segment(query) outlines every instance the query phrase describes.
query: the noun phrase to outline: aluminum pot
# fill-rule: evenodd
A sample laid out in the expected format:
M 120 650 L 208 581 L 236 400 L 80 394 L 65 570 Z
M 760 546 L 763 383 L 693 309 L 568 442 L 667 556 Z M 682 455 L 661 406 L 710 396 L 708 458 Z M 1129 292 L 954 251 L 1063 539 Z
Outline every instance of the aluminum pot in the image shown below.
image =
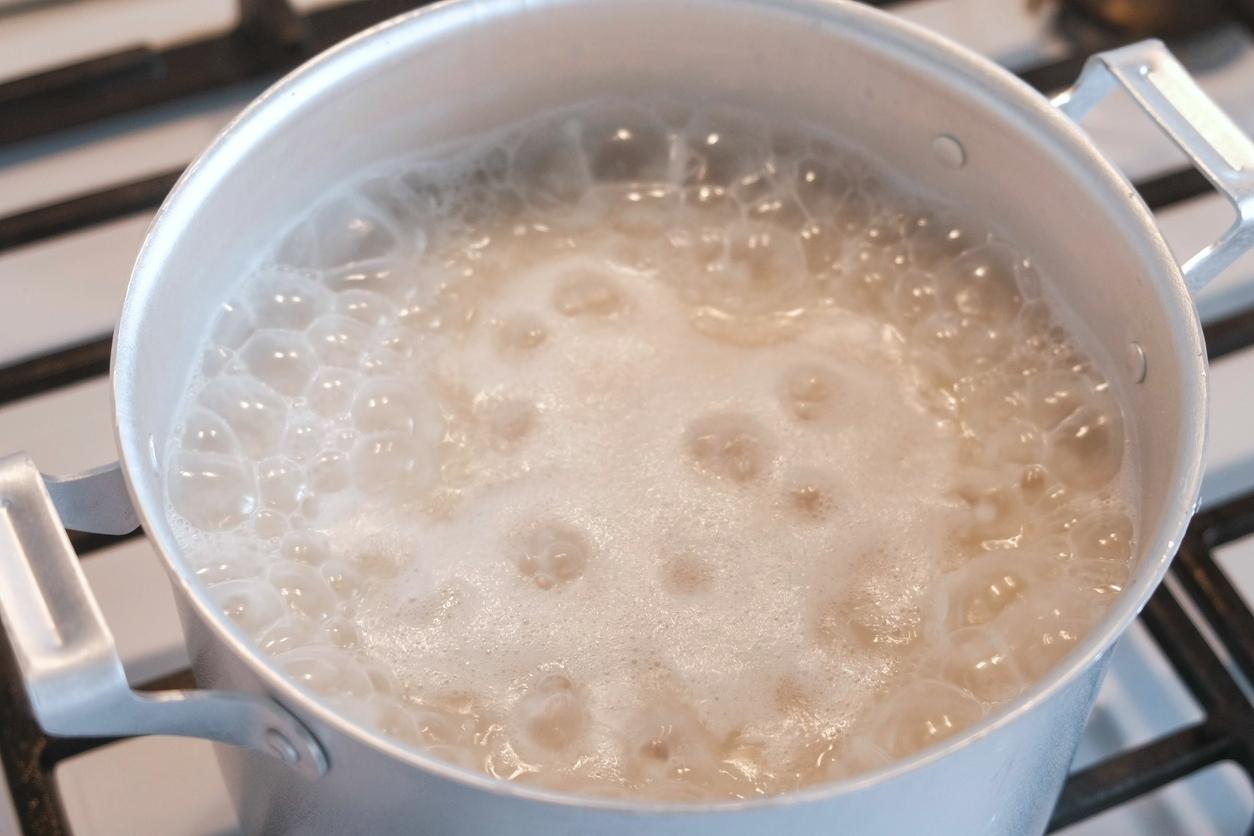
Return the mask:
M 67 479 L 44 479 L 25 455 L 0 461 L 0 612 L 37 718 L 48 732 L 61 735 L 181 734 L 219 740 L 220 762 L 247 832 L 584 836 L 588 834 L 1031 833 L 1043 830 L 1104 673 L 1110 649 L 1161 579 L 1196 505 L 1206 433 L 1206 365 L 1200 328 L 1189 296 L 1254 242 L 1254 148 L 1157 42 L 1147 42 L 1093 58 L 1077 86 L 1051 103 L 996 66 L 938 37 L 872 9 L 829 0 L 455 0 L 398 18 L 333 49 L 278 83 L 236 119 L 184 175 L 154 220 L 134 270 L 114 346 L 112 375 L 120 464 Z M 458 140 L 547 108 L 604 95 L 662 92 L 750 107 L 827 126 L 890 163 L 899 174 L 987 217 L 1038 259 L 1052 297 L 1112 380 L 1140 466 L 1140 561 L 1126 591 L 1080 648 L 1015 703 L 935 748 L 855 779 L 764 800 L 683 805 L 584 798 L 496 781 L 412 751 L 343 718 L 288 680 L 218 611 L 182 560 L 164 509 L 165 440 L 211 318 L 253 255 L 328 188 L 375 161 Z M 61 528 L 124 532 L 140 521 L 170 571 L 199 684 L 210 690 L 139 695 L 129 690 L 108 631 Z M 1238 222 L 1221 239 L 1179 268 L 1136 192 L 1073 122 L 1117 86 L 1125 89 L 1238 209 Z

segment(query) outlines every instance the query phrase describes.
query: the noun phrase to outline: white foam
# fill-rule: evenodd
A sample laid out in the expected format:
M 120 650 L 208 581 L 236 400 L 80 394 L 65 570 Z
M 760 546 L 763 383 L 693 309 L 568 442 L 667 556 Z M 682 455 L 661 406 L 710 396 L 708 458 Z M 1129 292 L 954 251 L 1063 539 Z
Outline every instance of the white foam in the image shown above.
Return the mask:
M 399 162 L 331 195 L 266 256 L 219 317 L 206 366 L 185 399 L 183 428 L 173 440 L 168 494 L 186 554 L 226 610 L 300 683 L 386 733 L 492 775 L 581 791 L 674 799 L 748 797 L 854 773 L 946 738 L 1019 693 L 1074 645 L 1122 587 L 1133 555 L 1132 477 L 1119 410 L 1100 375 L 1047 314 L 1026 256 L 972 223 L 956 225 L 826 138 L 728 111 L 600 105 L 544 117 L 443 159 Z

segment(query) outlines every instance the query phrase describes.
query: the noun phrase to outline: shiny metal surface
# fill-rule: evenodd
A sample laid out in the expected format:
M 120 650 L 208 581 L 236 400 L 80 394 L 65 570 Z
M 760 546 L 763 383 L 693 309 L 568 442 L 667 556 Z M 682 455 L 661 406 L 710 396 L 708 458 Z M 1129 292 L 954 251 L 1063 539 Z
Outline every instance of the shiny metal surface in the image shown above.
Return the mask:
M 1055 105 L 1078 122 L 1117 87 L 1123 87 L 1233 206 L 1236 216 L 1233 225 L 1215 242 L 1191 257 L 1182 268 L 1190 291 L 1195 294 L 1254 245 L 1254 144 L 1206 95 L 1160 41 L 1149 40 L 1090 57 L 1076 85 L 1053 100 Z
M 88 737 L 164 734 L 198 737 L 250 748 L 282 760 L 285 767 L 314 779 L 325 771 L 327 763 L 320 748 L 299 721 L 273 701 L 242 694 L 213 691 L 166 691 L 138 694 L 129 685 L 110 632 L 95 601 L 39 472 L 29 458 L 21 454 L 0 459 L 0 620 L 10 640 L 33 713 L 47 732 L 58 735 Z
M 224 746 L 220 756 L 246 828 L 263 832 L 480 834 L 812 833 L 855 822 L 859 833 L 935 832 L 938 821 L 953 833 L 1026 833 L 1042 831 L 1114 642 L 1161 578 L 1196 500 L 1205 432 L 1205 364 L 1197 320 L 1179 271 L 1142 202 L 1082 132 L 1041 97 L 996 67 L 932 35 L 857 5 L 807 0 L 494 0 L 460 0 L 408 15 L 340 46 L 278 84 L 232 124 L 181 180 L 154 223 L 134 272 L 114 347 L 114 400 L 124 470 L 146 531 L 169 563 L 198 676 L 206 685 L 275 698 L 297 716 L 325 749 L 331 769 L 312 783 L 275 759 Z M 1112 376 L 1141 465 L 1141 564 L 1126 593 L 1079 650 L 1018 702 L 942 746 L 854 780 L 771 799 L 719 804 L 670 805 L 568 796 L 488 779 L 403 747 L 350 722 L 290 682 L 223 617 L 182 563 L 164 510 L 163 445 L 210 316 L 254 253 L 324 190 L 360 168 L 387 157 L 464 138 L 547 107 L 610 94 L 655 96 L 659 93 L 732 103 L 824 125 L 869 150 L 918 187 L 1002 221 L 1003 231 L 1038 256 L 1050 293 Z M 938 164 L 930 144 L 940 134 L 962 144 L 963 166 Z M 1139 346 L 1144 369 L 1126 366 L 1131 344 Z M 1194 106 L 1175 95 L 1172 100 L 1186 116 Z
M 139 520 L 129 496 L 120 463 L 116 462 L 67 477 L 42 476 L 64 528 L 85 532 L 113 535 L 128 534 L 140 526 Z

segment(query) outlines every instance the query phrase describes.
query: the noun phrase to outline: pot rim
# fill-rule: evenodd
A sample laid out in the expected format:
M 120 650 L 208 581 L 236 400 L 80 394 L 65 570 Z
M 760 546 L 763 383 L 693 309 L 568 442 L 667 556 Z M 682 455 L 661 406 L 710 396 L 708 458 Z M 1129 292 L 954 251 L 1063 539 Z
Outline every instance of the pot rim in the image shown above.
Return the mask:
M 308 724 L 307 718 L 357 739 L 397 760 L 476 790 L 569 807 L 648 814 L 721 813 L 816 802 L 855 793 L 923 768 L 1001 730 L 1054 697 L 1098 661 L 1130 624 L 1162 580 L 1196 507 L 1204 463 L 1207 404 L 1205 349 L 1200 324 L 1179 268 L 1145 204 L 1084 132 L 1029 86 L 993 62 L 913 23 L 850 0 L 697 0 L 729 12 L 789 14 L 811 24 L 857 29 L 868 38 L 956 70 L 1038 123 L 1112 197 L 1162 265 L 1166 285 L 1157 288 L 1178 331 L 1174 342 L 1183 380 L 1180 491 L 1141 559 L 1136 578 L 1079 647 L 1018 699 L 940 744 L 863 774 L 759 799 L 678 803 L 595 797 L 520 785 L 468 770 L 396 741 L 342 715 L 287 677 L 222 613 L 183 563 L 164 509 L 161 474 L 142 476 L 154 463 L 155 451 L 129 418 L 134 388 L 134 352 L 150 287 L 160 280 L 161 264 L 196 206 L 214 187 L 214 172 L 226 168 L 312 91 L 357 74 L 383 56 L 409 51 L 510 11 L 516 0 L 443 0 L 380 23 L 319 54 L 275 83 L 237 115 L 182 175 L 151 222 L 132 273 L 112 349 L 111 368 L 115 431 L 124 472 L 138 516 L 180 591 L 193 605 L 197 614 L 281 703 Z M 528 0 L 528 14 L 569 5 L 588 5 L 588 0 Z

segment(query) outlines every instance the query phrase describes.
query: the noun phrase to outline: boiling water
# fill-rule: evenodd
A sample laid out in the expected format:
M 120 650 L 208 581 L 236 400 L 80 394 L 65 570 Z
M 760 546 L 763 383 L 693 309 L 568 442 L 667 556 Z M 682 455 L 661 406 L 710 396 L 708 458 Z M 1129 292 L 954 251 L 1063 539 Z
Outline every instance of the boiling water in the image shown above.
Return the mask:
M 739 798 L 775 793 L 873 768 L 951 735 L 1018 695 L 1077 644 L 1122 588 L 1132 561 L 1131 475 L 1120 412 L 1104 378 L 1048 312 L 1030 258 L 974 222 L 957 220 L 895 185 L 866 161 L 815 132 L 774 130 L 740 113 L 609 105 L 553 114 L 444 157 L 402 161 L 370 173 L 321 203 L 247 275 L 218 316 L 169 453 L 168 496 L 184 552 L 223 609 L 293 678 L 349 714 L 403 741 L 502 778 L 591 793 L 676 799 Z

